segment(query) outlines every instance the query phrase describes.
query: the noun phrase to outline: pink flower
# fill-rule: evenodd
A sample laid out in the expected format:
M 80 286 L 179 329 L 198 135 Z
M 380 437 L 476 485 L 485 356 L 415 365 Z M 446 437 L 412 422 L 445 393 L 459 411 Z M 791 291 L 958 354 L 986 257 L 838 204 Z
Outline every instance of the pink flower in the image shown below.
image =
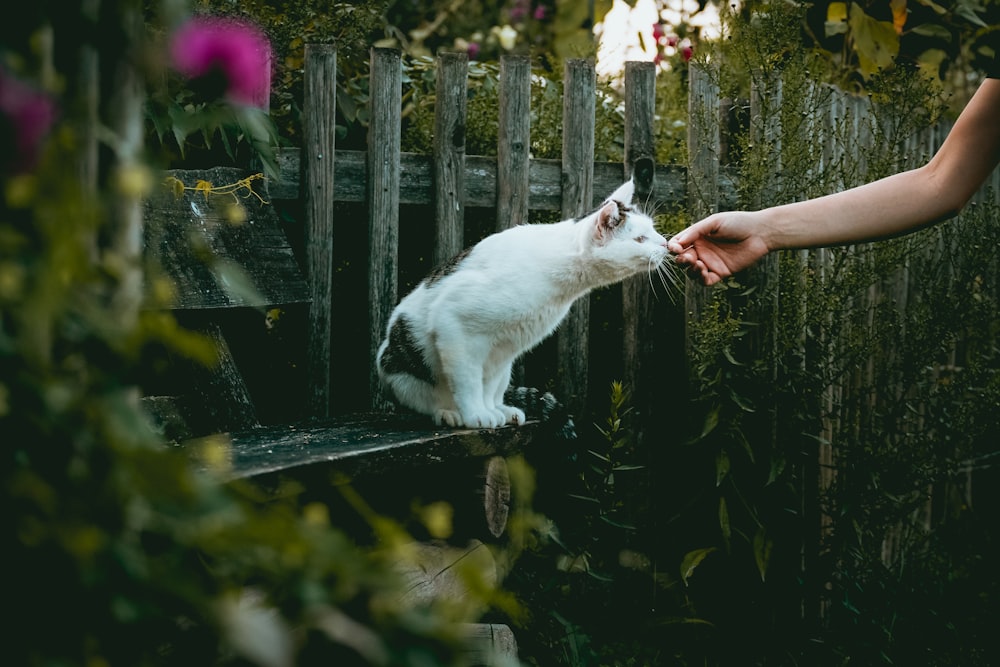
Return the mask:
M 0 171 L 15 174 L 30 171 L 37 163 L 43 143 L 56 117 L 55 104 L 51 97 L 9 74 L 4 68 L 0 67 Z
M 545 20 L 547 13 L 547 8 L 543 5 L 538 5 L 535 9 L 533 15 L 534 19 L 540 21 Z
M 684 62 L 689 62 L 693 55 L 693 48 L 691 45 L 687 45 L 681 48 L 681 55 Z
M 268 39 L 260 29 L 246 22 L 231 18 L 217 17 L 194 17 L 184 24 L 171 36 L 170 53 L 174 67 L 182 74 L 192 79 L 206 79 L 221 75 L 226 96 L 238 103 L 262 107 L 267 105 L 270 92 L 271 68 L 271 49 Z
M 672 35 L 667 38 L 667 47 L 676 47 L 679 41 L 679 39 L 676 35 Z
M 654 39 L 658 41 L 666 36 L 666 33 L 663 25 L 659 23 L 655 23 L 653 26 L 653 35 Z
M 481 48 L 479 44 L 475 42 L 469 42 L 467 49 L 467 53 L 470 60 L 475 60 L 479 53 Z

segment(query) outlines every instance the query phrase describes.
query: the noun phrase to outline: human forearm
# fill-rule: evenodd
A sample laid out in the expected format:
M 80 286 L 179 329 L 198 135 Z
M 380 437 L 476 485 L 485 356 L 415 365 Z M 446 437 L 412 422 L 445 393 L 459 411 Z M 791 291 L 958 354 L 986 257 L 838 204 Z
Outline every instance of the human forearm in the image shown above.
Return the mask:
M 887 238 L 907 233 L 954 215 L 963 203 L 961 193 L 948 193 L 931 168 L 925 167 L 900 173 L 868 184 L 819 198 L 774 207 L 761 212 L 763 216 L 762 233 L 770 250 L 838 245 Z
M 897 236 L 934 223 L 956 214 L 985 180 L 1000 160 L 1000 125 L 997 121 L 997 111 L 1000 107 L 1000 80 L 990 79 L 984 82 L 957 121 L 940 149 L 926 165 L 855 188 L 817 199 L 773 208 L 762 212 L 762 233 L 770 249 L 812 247 L 843 244 Z

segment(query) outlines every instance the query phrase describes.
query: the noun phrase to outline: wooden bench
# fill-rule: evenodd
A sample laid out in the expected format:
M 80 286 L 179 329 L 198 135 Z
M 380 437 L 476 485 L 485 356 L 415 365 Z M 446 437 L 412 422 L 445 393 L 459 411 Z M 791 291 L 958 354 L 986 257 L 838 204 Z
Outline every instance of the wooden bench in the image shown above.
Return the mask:
M 511 487 L 506 468 L 507 457 L 523 452 L 546 427 L 536 420 L 522 427 L 487 430 L 437 428 L 427 417 L 381 411 L 317 417 L 307 409 L 309 387 L 306 378 L 306 324 L 311 303 L 309 286 L 266 190 L 257 182 L 255 194 L 245 187 L 229 188 L 254 176 L 249 172 L 228 168 L 169 172 L 166 186 L 147 201 L 145 212 L 146 255 L 154 267 L 148 279 L 152 290 L 170 285 L 173 317 L 185 328 L 202 333 L 218 360 L 208 367 L 196 360 L 172 357 L 168 372 L 159 372 L 143 400 L 168 440 L 189 446 L 225 433 L 230 459 L 222 474 L 230 480 L 244 479 L 277 494 L 291 478 L 307 497 L 327 502 L 336 501 L 335 485 L 349 480 L 376 510 L 400 517 L 410 511 L 413 496 L 428 502 L 444 500 L 455 506 L 458 544 L 429 543 L 419 548 L 420 565 L 400 562 L 399 569 L 410 582 L 404 603 L 419 604 L 435 596 L 462 596 L 463 580 L 451 573 L 451 564 L 475 554 L 488 582 L 498 584 L 501 577 L 485 543 L 502 539 L 508 522 Z M 516 643 L 508 626 L 485 622 L 468 626 L 468 657 L 473 664 L 486 664 L 496 654 L 516 656 Z M 363 522 L 345 512 L 337 519 L 363 534 Z

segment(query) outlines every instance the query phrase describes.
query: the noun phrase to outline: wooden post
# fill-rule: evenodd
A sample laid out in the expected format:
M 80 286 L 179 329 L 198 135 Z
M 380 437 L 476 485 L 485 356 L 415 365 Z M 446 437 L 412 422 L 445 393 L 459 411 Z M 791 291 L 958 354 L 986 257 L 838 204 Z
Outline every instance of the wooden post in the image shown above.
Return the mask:
M 379 383 L 374 362 L 378 347 L 385 336 L 389 317 L 397 301 L 398 277 L 398 237 L 399 215 L 402 68 L 399 51 L 394 49 L 373 48 L 371 52 L 370 73 L 370 120 L 368 140 L 368 177 L 367 184 L 369 241 L 368 286 L 369 291 L 370 343 L 369 347 L 371 404 L 375 410 L 388 409 L 389 403 Z
M 498 167 L 497 176 L 496 231 L 502 231 L 513 226 L 527 222 L 530 185 L 529 176 L 530 126 L 530 59 L 526 56 L 502 56 L 500 66 L 500 99 L 498 135 Z
M 582 216 L 590 212 L 593 201 L 596 77 L 593 60 L 568 59 L 564 69 L 561 191 L 561 215 L 563 219 Z M 558 397 L 572 414 L 580 414 L 585 406 L 588 393 L 590 296 L 585 295 L 574 303 L 557 332 L 558 378 Z
M 495 231 L 499 232 L 528 221 L 530 184 L 529 176 L 530 134 L 530 105 L 531 85 L 530 59 L 526 56 L 501 56 L 498 126 L 496 208 Z M 524 382 L 524 360 L 517 360 L 513 367 L 511 385 L 518 385 Z
M 635 180 L 635 201 L 640 207 L 651 197 L 655 167 L 655 150 L 653 129 L 655 110 L 655 65 L 651 62 L 627 62 L 625 73 L 625 142 L 624 159 L 626 176 Z M 643 274 L 626 279 L 622 284 L 623 320 L 623 380 L 633 396 L 633 406 L 638 414 L 645 418 L 651 405 L 648 389 L 656 332 L 653 327 L 654 297 L 649 276 Z
M 112 136 L 116 137 L 114 170 L 122 174 L 141 168 L 141 154 L 144 144 L 143 108 L 145 93 L 139 68 L 139 46 L 144 29 L 142 4 L 133 0 L 123 0 L 118 7 L 124 47 L 116 66 L 110 102 L 108 106 Z M 122 267 L 118 283 L 112 300 L 114 315 L 118 322 L 127 328 L 136 324 L 143 298 L 143 272 L 142 267 L 143 233 L 142 201 L 139 194 L 123 195 L 117 197 L 111 211 L 108 233 L 110 249 Z
M 693 64 L 689 69 L 689 112 L 688 139 L 689 155 L 687 196 L 690 219 L 692 223 L 718 210 L 719 198 L 719 162 L 720 136 L 718 119 L 719 89 L 711 72 L 699 64 Z M 690 347 L 692 340 L 690 323 L 700 318 L 710 290 L 689 279 L 686 285 L 685 296 L 686 328 L 685 335 L 686 345 Z
M 435 216 L 437 236 L 433 252 L 433 265 L 439 266 L 461 251 L 464 246 L 464 194 L 468 56 L 464 53 L 446 53 L 439 56 L 437 73 L 434 142 L 434 184 Z
M 308 44 L 305 48 L 304 85 L 303 144 L 301 163 L 305 220 L 304 232 L 307 280 L 310 286 L 310 303 L 308 328 L 307 411 L 310 416 L 320 418 L 328 417 L 330 408 L 333 266 L 333 248 L 336 86 L 336 50 L 333 46 Z

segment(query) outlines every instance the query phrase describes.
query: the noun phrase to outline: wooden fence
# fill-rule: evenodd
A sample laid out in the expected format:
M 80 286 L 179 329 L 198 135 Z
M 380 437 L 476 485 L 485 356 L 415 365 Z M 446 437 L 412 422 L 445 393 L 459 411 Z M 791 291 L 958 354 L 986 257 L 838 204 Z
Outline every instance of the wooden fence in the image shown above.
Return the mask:
M 917 165 L 931 156 L 947 133 L 946 124 L 899 141 L 870 122 L 870 101 L 816 85 L 783 95 L 781 82 L 772 76 L 757 80 L 748 102 L 751 143 L 761 144 L 773 158 L 770 186 L 759 190 L 753 201 L 737 201 L 738 181 L 720 160 L 728 138 L 720 132 L 720 119 L 729 113 L 714 76 L 699 67 L 691 66 L 688 129 L 689 161 L 686 168 L 655 165 L 655 71 L 653 63 L 627 62 L 624 92 L 624 163 L 594 162 L 595 73 L 591 60 L 567 60 L 564 73 L 563 144 L 561 161 L 530 158 L 530 61 L 524 56 L 501 59 L 496 158 L 465 154 L 466 56 L 448 53 L 437 58 L 434 152 L 430 155 L 405 154 L 400 150 L 401 64 L 398 51 L 373 48 L 370 65 L 370 121 L 367 152 L 336 149 L 336 48 L 309 45 L 306 52 L 303 148 L 281 151 L 282 179 L 269 188 L 273 199 L 301 200 L 305 214 L 305 242 L 313 305 L 309 327 L 310 391 L 315 415 L 337 412 L 332 384 L 366 388 L 370 407 L 380 411 L 388 404 L 377 385 L 373 360 L 391 310 L 401 296 L 401 264 L 414 261 L 401 235 L 433 235 L 429 265 L 444 260 L 475 241 L 464 230 L 466 208 L 495 209 L 497 231 L 528 221 L 530 210 L 556 211 L 563 218 L 586 214 L 629 175 L 636 180 L 638 199 L 654 207 L 685 207 L 692 221 L 718 209 L 765 206 L 862 183 L 868 176 L 862 157 L 847 179 L 820 178 L 799 192 L 782 191 L 783 169 L 804 169 L 818 176 L 841 173 L 844 155 L 864 155 L 881 140 L 898 153 L 898 168 Z M 711 291 L 690 284 L 684 297 L 674 301 L 652 287 L 645 276 L 608 290 L 615 298 L 601 297 L 618 312 L 594 317 L 588 297 L 576 304 L 556 335 L 551 389 L 576 412 L 599 403 L 610 380 L 622 380 L 631 390 L 639 413 L 649 416 L 664 402 L 664 377 L 682 374 L 677 359 Z M 836 442 L 844 425 L 833 406 L 844 404 L 849 381 L 830 382 L 824 389 L 824 419 L 815 471 L 821 491 L 832 483 Z M 366 249 L 364 285 L 367 298 L 351 312 L 337 305 L 339 267 L 335 259 L 341 237 L 354 244 L 362 237 Z M 782 164 L 782 109 L 804 100 L 817 109 L 793 130 L 816 141 L 807 166 Z M 350 355 L 338 355 L 331 313 L 341 320 L 364 321 L 365 368 L 356 376 L 340 372 Z M 773 255 L 758 266 L 750 278 L 767 291 L 778 283 L 778 257 Z M 906 275 L 893 286 L 873 284 L 864 297 L 871 305 L 890 291 L 905 308 Z M 819 276 L 829 271 L 830 251 L 798 252 L 802 265 Z M 850 381 L 857 387 L 871 381 L 871 362 L 860 362 Z M 802 306 L 781 301 L 777 295 L 766 317 L 777 318 Z M 343 203 L 363 205 L 364 224 L 356 212 L 344 219 Z M 978 198 L 1000 191 L 1000 177 L 996 173 Z M 825 340 L 826 352 L 836 353 L 837 342 Z M 892 559 L 892 535 L 886 538 L 887 559 Z M 363 233 L 344 231 L 363 225 Z M 592 367 L 600 359 L 600 374 Z
M 562 160 L 543 160 L 530 158 L 530 112 L 531 67 L 528 57 L 510 56 L 501 60 L 497 157 L 465 155 L 465 126 L 467 58 L 464 54 L 440 55 L 437 70 L 434 147 L 432 156 L 400 152 L 401 68 L 399 51 L 375 48 L 371 53 L 370 121 L 367 153 L 335 148 L 336 50 L 329 46 L 309 46 L 306 50 L 304 147 L 280 152 L 282 179 L 269 190 L 273 199 L 301 199 L 304 204 L 306 248 L 315 304 L 335 299 L 335 249 L 312 239 L 337 239 L 345 236 L 337 202 L 364 202 L 367 219 L 367 271 L 365 312 L 350 313 L 335 309 L 339 318 L 366 318 L 368 361 L 373 359 L 393 307 L 400 297 L 400 264 L 415 261 L 400 244 L 401 228 L 416 225 L 432 237 L 431 265 L 443 261 L 479 239 L 468 239 L 464 231 L 465 208 L 495 209 L 497 231 L 529 221 L 529 210 L 558 211 L 563 219 L 588 213 L 629 176 L 635 178 L 638 201 L 677 202 L 684 198 L 683 170 L 655 166 L 653 141 L 655 74 L 653 63 L 628 62 L 625 77 L 625 163 L 594 163 L 595 75 L 592 60 L 568 60 L 565 66 Z M 649 323 L 654 300 L 668 301 L 666 294 L 655 295 L 646 276 L 629 280 L 622 288 L 620 373 L 614 379 L 623 379 L 637 395 L 649 377 L 642 360 L 650 354 L 650 342 L 656 335 Z M 573 410 L 582 409 L 589 397 L 591 346 L 589 298 L 577 302 L 557 333 L 555 394 Z M 314 308 L 310 326 L 311 394 L 318 414 L 326 414 L 331 403 L 330 341 L 336 339 L 323 308 Z M 368 388 L 374 410 L 386 406 L 371 362 L 368 377 L 351 379 Z M 414 206 L 433 207 L 417 209 L 417 220 L 400 213 Z

